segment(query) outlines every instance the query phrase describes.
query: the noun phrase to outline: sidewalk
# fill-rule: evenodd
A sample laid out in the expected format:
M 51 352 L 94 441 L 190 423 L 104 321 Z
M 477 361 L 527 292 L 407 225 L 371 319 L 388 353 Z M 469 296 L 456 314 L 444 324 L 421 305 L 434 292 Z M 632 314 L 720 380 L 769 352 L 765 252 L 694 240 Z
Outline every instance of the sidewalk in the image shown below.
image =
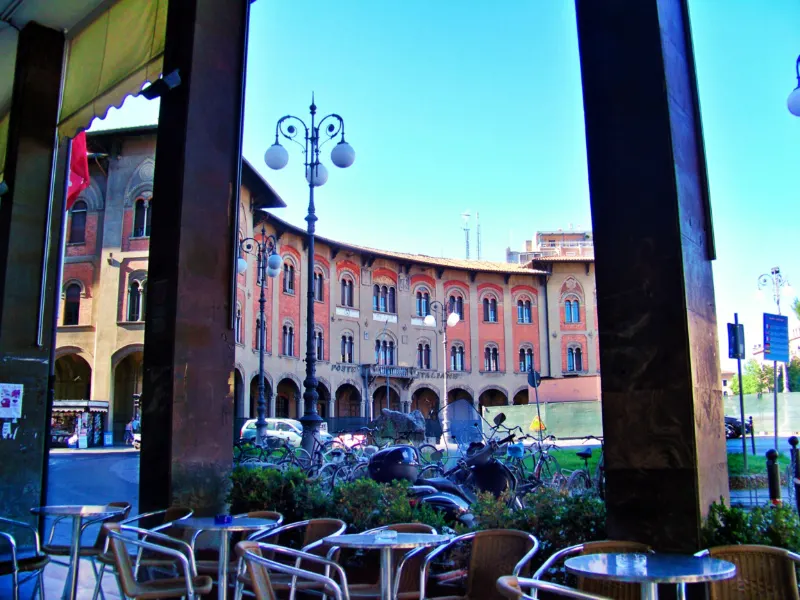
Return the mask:
M 73 448 L 53 448 L 49 450 L 50 455 L 75 455 L 96 454 L 129 453 L 138 453 L 139 451 L 128 445 L 120 445 L 122 446 L 96 447 L 83 449 Z

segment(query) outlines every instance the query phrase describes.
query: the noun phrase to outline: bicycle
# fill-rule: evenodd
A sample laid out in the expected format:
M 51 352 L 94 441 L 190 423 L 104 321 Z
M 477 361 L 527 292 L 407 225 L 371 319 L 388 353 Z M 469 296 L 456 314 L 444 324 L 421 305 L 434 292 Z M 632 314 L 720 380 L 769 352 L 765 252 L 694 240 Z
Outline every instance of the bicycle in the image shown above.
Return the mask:
M 597 463 L 592 471 L 589 466 L 589 461 L 592 459 L 593 453 L 591 448 L 584 448 L 575 454 L 584 461 L 584 468 L 573 471 L 567 481 L 566 488 L 571 494 L 586 493 L 595 491 L 601 499 L 604 499 L 605 491 L 604 452 L 603 439 L 595 436 L 587 436 L 584 440 L 595 440 L 600 442 L 600 456 Z
M 566 479 L 556 458 L 550 454 L 550 451 L 559 449 L 556 443 L 556 436 L 550 435 L 532 445 L 530 451 L 534 461 L 533 475 L 542 485 L 546 485 L 559 489 L 563 489 L 566 484 Z

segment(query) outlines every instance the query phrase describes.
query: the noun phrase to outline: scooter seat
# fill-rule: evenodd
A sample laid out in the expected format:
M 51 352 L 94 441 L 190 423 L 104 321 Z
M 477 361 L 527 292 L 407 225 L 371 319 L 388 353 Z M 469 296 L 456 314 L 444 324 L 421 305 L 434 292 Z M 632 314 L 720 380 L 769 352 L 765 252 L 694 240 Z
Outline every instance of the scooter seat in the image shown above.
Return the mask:
M 441 492 L 451 493 L 460 497 L 464 495 L 463 490 L 457 485 L 448 479 L 441 477 L 434 478 L 420 478 L 414 483 L 417 485 L 425 485 L 430 486 Z

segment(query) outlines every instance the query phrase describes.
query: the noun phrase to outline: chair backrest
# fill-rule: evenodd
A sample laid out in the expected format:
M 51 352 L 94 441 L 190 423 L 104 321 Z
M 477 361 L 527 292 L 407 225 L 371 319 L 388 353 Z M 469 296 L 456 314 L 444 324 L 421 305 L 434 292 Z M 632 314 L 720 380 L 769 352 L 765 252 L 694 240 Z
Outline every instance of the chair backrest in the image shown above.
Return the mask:
M 305 533 L 302 547 L 306 547 L 313 543 L 320 541 L 326 537 L 343 533 L 347 527 L 343 520 L 336 519 L 321 518 L 309 520 L 305 529 Z
M 123 511 L 108 518 L 103 521 L 103 524 L 118 523 L 128 518 L 132 507 L 130 503 L 126 502 L 110 502 L 107 506 L 123 508 Z M 104 552 L 106 546 L 107 532 L 106 527 L 101 526 L 94 544 L 94 547 Z
M 242 541 L 237 544 L 235 548 L 238 556 L 244 559 L 251 581 L 252 588 L 257 600 L 276 600 L 276 596 L 270 581 L 269 575 L 266 567 L 258 562 L 252 560 L 248 560 L 246 553 L 249 552 L 259 557 L 263 557 L 258 542 L 248 541 Z
M 114 557 L 117 575 L 122 589 L 126 596 L 133 596 L 136 590 L 136 580 L 134 572 L 134 567 L 130 559 L 130 556 L 123 540 L 118 537 L 114 536 L 109 538 L 110 547 Z M 121 528 L 119 523 L 105 523 L 102 528 L 106 537 L 111 532 L 120 533 Z
M 795 566 L 800 557 L 784 549 L 769 546 L 755 545 L 734 545 L 709 548 L 708 553 L 711 557 L 729 561 L 736 565 L 737 572 L 734 578 L 711 583 L 708 587 L 710 600 L 724 600 L 744 598 L 757 598 L 765 600 L 776 598 L 795 600 L 799 599 Z
M 255 511 L 246 513 L 236 516 L 241 516 L 249 518 L 264 519 L 274 520 L 275 522 L 274 527 L 278 527 L 283 524 L 284 518 L 282 514 L 278 512 L 274 511 Z
M 632 583 L 580 577 L 577 585 L 578 589 L 584 592 L 612 597 L 618 600 L 639 600 L 641 596 L 641 585 L 637 583 Z M 584 543 L 578 554 L 582 555 L 604 553 L 648 553 L 652 551 L 651 547 L 645 544 L 629 541 L 603 540 Z
M 467 581 L 467 596 L 473 598 L 498 599 L 502 598 L 497 588 L 496 584 L 498 577 L 514 572 L 516 565 L 532 550 L 536 547 L 536 541 L 532 536 L 522 531 L 505 529 L 497 529 L 476 532 L 471 541 L 471 549 Z
M 577 600 L 612 600 L 607 596 L 602 596 L 585 592 L 564 586 L 539 580 L 520 578 L 512 576 L 503 576 L 497 579 L 496 587 L 502 598 L 514 600 L 536 600 L 536 597 L 524 592 L 527 589 L 537 592 L 546 592 L 548 597 L 554 597 L 569 598 Z

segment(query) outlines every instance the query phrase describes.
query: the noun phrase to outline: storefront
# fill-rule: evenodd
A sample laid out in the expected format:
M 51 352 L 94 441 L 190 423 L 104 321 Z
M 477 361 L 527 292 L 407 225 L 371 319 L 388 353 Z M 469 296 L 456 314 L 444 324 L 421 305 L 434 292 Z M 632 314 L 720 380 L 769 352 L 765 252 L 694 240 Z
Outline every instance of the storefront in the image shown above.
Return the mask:
M 50 446 L 56 448 L 61 447 L 82 448 L 104 446 L 104 433 L 108 410 L 108 401 L 70 400 L 54 400 L 54 404 L 51 419 L 51 427 Z

